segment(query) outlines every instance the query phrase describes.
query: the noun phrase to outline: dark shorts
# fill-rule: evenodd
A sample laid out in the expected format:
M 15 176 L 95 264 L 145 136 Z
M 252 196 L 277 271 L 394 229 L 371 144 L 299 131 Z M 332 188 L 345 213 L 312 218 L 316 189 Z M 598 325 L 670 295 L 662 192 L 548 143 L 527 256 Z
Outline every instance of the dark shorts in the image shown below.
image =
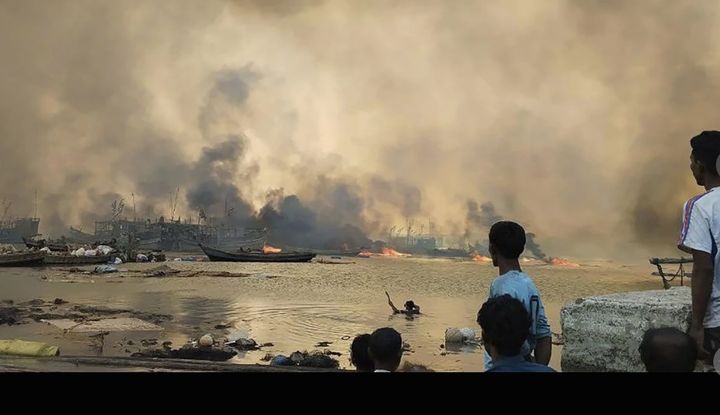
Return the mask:
M 704 329 L 704 349 L 710 353 L 710 359 L 712 359 L 714 355 L 720 348 L 720 327 L 713 328 L 708 328 Z

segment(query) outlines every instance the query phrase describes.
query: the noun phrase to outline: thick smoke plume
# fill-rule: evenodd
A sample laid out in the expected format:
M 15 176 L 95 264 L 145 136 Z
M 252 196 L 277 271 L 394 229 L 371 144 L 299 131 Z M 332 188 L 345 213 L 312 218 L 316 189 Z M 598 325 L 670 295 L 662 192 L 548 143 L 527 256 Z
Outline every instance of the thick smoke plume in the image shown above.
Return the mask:
M 13 201 L 9 216 L 32 216 L 36 189 L 42 233 L 58 236 L 70 226 L 90 230 L 94 221 L 109 219 L 112 201 L 123 198 L 136 216 L 170 216 L 172 194 L 181 188 L 176 216 L 223 215 L 230 211 L 236 224 L 274 223 L 273 232 L 293 243 L 301 238 L 287 229 L 305 229 L 322 244 L 337 240 L 381 237 L 389 227 L 412 218 L 432 221 L 437 232 L 462 235 L 471 219 L 466 200 L 492 200 L 505 217 L 535 231 L 548 251 L 562 255 L 662 255 L 673 252 L 683 201 L 698 192 L 688 170 L 689 138 L 705 129 L 718 129 L 716 108 L 720 98 L 719 14 L 716 0 L 631 2 L 615 0 L 482 1 L 381 0 L 177 0 L 172 2 L 72 0 L 4 0 L 0 4 L 0 196 Z M 268 206 L 267 191 L 280 188 L 285 191 Z M 484 215 L 479 204 L 471 214 Z

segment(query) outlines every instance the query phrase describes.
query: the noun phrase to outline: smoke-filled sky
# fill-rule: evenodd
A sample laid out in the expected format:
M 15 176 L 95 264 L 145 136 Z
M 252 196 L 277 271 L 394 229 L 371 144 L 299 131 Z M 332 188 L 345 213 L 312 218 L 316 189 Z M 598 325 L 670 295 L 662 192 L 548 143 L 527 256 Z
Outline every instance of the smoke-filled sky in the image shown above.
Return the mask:
M 501 217 L 521 222 L 548 254 L 614 256 L 633 248 L 672 253 L 683 201 L 699 191 L 689 173 L 689 138 L 705 129 L 718 129 L 717 106 L 720 100 L 720 3 L 714 0 L 544 0 L 467 1 L 399 0 L 183 0 L 165 1 L 55 0 L 0 0 L 0 196 L 13 202 L 10 216 L 32 215 L 34 191 L 38 191 L 42 233 L 59 234 L 70 225 L 90 230 L 94 220 L 109 219 L 111 200 L 134 196 L 139 216 L 170 216 L 171 195 L 180 187 L 179 214 L 196 216 L 198 208 L 221 215 L 226 199 L 239 219 L 256 217 L 267 203 L 285 219 L 297 216 L 338 229 L 348 225 L 376 238 L 408 216 L 426 224 L 429 218 L 438 231 L 462 235 L 468 231 L 468 218 L 489 202 Z

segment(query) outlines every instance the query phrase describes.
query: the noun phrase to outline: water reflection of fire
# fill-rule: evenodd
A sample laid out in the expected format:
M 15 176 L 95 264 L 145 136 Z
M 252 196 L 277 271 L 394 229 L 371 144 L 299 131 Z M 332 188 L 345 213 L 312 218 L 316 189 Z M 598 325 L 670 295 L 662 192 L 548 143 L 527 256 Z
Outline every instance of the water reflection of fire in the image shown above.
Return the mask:
M 265 254 L 269 254 L 278 253 L 282 252 L 282 249 L 278 248 L 276 248 L 268 244 L 264 244 L 263 249 L 263 253 Z
M 477 254 L 472 257 L 472 259 L 473 261 L 483 263 L 492 263 L 492 259 L 486 256 L 485 256 Z
M 551 265 L 554 266 L 558 266 L 575 268 L 580 266 L 579 264 L 571 262 L 569 260 L 561 258 L 552 258 L 547 262 Z

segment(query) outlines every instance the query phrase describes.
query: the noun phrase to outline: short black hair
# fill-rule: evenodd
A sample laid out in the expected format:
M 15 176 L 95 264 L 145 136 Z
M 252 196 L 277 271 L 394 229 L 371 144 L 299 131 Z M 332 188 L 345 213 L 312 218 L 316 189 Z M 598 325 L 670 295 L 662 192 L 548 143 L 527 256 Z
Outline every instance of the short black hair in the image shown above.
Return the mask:
M 689 335 L 674 327 L 657 328 L 650 329 L 645 332 L 639 350 L 641 358 L 648 372 L 690 372 L 694 371 L 698 355 L 698 351 L 696 343 Z
M 704 131 L 691 139 L 690 142 L 692 150 L 692 154 L 697 162 L 702 163 L 706 170 L 711 174 L 718 175 L 716 164 L 717 160 L 720 155 L 720 131 Z
M 520 225 L 514 222 L 508 221 L 501 221 L 492 225 L 489 234 L 489 242 L 496 250 L 498 254 L 508 259 L 517 259 L 523 251 L 526 243 L 526 236 L 524 228 Z
M 484 303 L 478 313 L 477 321 L 482 329 L 482 337 L 484 341 L 494 346 L 500 355 L 509 357 L 520 354 L 522 346 L 528 336 L 531 323 L 530 316 L 521 302 L 507 294 L 489 299 Z
M 370 357 L 368 352 L 371 335 L 369 334 L 362 334 L 355 337 L 351 345 L 351 354 L 350 358 L 353 365 L 360 371 L 374 371 L 374 362 Z
M 392 328 L 386 327 L 375 330 L 370 337 L 369 348 L 373 358 L 377 361 L 384 362 L 392 362 L 400 358 L 402 350 L 402 339 L 400 333 Z
M 416 305 L 415 304 L 413 301 L 414 300 L 407 300 L 404 305 L 406 309 L 410 309 L 410 310 L 414 309 Z

